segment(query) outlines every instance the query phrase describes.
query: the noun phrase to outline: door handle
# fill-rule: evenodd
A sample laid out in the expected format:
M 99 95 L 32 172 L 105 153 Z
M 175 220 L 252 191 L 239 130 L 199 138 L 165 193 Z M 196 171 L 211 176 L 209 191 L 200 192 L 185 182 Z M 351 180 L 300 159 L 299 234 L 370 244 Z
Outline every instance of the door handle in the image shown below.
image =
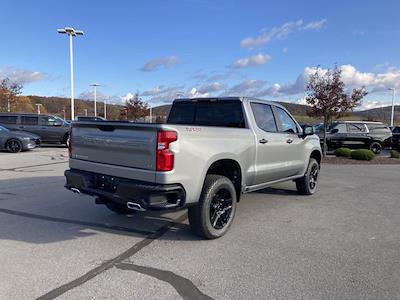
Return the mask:
M 268 140 L 263 138 L 264 139 L 262 139 L 258 141 L 262 144 L 268 143 Z
M 294 141 L 293 140 L 289 138 L 289 140 L 288 138 L 286 142 L 289 144 L 290 144 Z

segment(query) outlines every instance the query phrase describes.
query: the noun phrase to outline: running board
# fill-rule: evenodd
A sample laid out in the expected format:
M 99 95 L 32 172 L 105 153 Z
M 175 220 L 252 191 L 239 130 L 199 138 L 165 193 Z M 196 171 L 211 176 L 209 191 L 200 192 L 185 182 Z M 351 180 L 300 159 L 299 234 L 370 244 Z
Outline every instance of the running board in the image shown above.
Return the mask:
M 247 193 L 263 189 L 275 184 L 287 181 L 298 179 L 304 176 L 305 175 L 297 175 L 289 177 L 265 183 L 249 186 L 244 187 L 243 193 Z

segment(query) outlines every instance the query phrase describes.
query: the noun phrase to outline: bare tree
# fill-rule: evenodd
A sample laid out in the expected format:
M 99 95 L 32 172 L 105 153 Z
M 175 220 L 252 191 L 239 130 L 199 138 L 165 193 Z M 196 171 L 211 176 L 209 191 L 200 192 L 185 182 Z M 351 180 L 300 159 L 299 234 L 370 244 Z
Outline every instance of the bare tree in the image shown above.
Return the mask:
M 17 96 L 22 93 L 21 92 L 23 86 L 20 84 L 13 82 L 11 82 L 9 78 L 5 78 L 1 80 L 0 81 L 0 111 L 7 112 L 5 111 L 10 111 L 14 108 L 17 101 Z
M 307 90 L 306 102 L 312 107 L 308 113 L 308 115 L 316 117 L 323 117 L 324 126 L 323 143 L 323 155 L 326 156 L 326 131 L 333 118 L 337 119 L 345 115 L 359 105 L 360 105 L 362 98 L 367 95 L 366 87 L 356 88 L 352 90 L 351 94 L 345 93 L 345 85 L 341 78 L 341 70 L 336 67 L 334 69 L 323 72 L 318 68 L 313 75 L 311 75 L 306 88 Z
M 136 93 L 131 99 L 127 100 L 126 101 L 124 109 L 123 108 L 124 113 L 123 117 L 128 119 L 135 120 L 147 116 L 148 112 L 148 105 L 144 102 L 142 100 L 139 96 L 139 93 Z

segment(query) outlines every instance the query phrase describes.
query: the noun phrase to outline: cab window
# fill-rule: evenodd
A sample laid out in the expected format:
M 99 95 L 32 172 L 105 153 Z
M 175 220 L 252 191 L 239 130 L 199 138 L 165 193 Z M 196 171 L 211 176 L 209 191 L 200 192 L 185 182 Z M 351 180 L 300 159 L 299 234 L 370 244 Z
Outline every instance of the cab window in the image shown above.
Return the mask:
M 267 104 L 255 103 L 251 103 L 251 107 L 256 121 L 257 126 L 261 129 L 268 132 L 275 132 L 277 131 L 277 127 L 271 106 Z
M 298 129 L 296 124 L 292 118 L 286 111 L 279 107 L 276 107 L 276 113 L 277 113 L 280 130 L 281 132 L 290 133 L 298 133 Z
M 38 117 L 34 116 L 21 116 L 21 124 L 24 125 L 38 125 Z

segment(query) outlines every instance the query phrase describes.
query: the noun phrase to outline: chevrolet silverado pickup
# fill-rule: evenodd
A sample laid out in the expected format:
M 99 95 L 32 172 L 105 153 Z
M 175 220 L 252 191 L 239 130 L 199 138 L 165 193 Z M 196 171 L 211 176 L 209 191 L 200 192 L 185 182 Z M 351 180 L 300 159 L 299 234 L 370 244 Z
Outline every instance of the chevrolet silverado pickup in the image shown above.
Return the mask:
M 189 222 L 194 233 L 208 239 L 217 238 L 225 234 L 232 223 L 238 202 L 242 194 L 262 189 L 279 182 L 288 181 L 295 181 L 298 194 L 310 195 L 316 192 L 321 160 L 321 150 L 318 136 L 314 135 L 313 127 L 309 126 L 301 127 L 285 108 L 276 103 L 252 98 L 238 97 L 216 98 L 178 99 L 173 102 L 166 124 L 157 124 L 107 121 L 97 122 L 72 122 L 69 138 L 69 170 L 65 171 L 67 189 L 96 197 L 96 203 L 105 205 L 114 212 L 122 214 L 130 214 L 135 211 L 188 208 Z

